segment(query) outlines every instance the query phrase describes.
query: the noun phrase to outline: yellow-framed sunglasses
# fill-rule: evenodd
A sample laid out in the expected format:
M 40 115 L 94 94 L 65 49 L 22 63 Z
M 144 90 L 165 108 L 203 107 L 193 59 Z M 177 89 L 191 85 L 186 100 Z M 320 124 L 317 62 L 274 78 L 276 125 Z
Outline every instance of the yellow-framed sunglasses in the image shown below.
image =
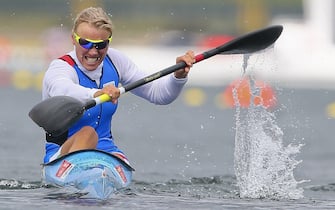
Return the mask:
M 82 47 L 86 49 L 92 49 L 93 47 L 99 50 L 104 49 L 107 47 L 112 40 L 112 36 L 111 36 L 106 40 L 96 40 L 86 39 L 82 38 L 79 36 L 74 32 L 73 34 L 76 41 Z

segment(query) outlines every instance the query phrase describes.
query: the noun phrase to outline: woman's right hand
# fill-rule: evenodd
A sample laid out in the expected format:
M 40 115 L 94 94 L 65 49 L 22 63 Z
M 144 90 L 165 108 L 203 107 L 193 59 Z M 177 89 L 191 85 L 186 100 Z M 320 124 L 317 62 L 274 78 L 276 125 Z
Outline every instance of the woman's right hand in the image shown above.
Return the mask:
M 94 94 L 94 97 L 97 97 L 103 94 L 105 94 L 109 95 L 111 99 L 110 101 L 115 104 L 120 96 L 120 92 L 119 88 L 118 88 L 113 85 L 108 85 L 104 87 L 102 87 L 104 88 L 98 91 Z

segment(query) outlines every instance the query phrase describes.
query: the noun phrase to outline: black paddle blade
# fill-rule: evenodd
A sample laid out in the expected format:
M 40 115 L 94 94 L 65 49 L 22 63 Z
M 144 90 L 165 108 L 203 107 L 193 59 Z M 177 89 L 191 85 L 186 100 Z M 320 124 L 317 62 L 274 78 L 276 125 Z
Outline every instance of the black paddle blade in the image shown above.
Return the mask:
M 78 100 L 74 98 L 67 96 L 56 96 L 47 99 L 38 104 L 33 107 L 29 113 L 30 118 L 38 125 L 44 129 L 47 133 L 53 136 L 59 136 L 65 132 L 66 132 L 68 128 L 80 118 L 85 110 L 83 109 L 84 104 Z
M 278 39 L 282 32 L 284 26 L 278 25 L 274 26 L 271 26 L 266 28 L 251 32 L 235 39 L 217 48 L 218 49 L 220 54 L 248 54 L 256 52 L 265 49 L 275 43 L 276 40 Z

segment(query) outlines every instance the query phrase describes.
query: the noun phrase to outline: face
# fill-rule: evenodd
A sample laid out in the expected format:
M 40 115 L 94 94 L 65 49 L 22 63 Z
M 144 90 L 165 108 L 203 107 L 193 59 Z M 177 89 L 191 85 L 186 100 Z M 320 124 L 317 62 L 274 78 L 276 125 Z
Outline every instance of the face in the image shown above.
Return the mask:
M 91 49 L 87 49 L 79 44 L 76 40 L 75 35 L 72 35 L 72 42 L 75 46 L 76 55 L 81 63 L 87 70 L 92 71 L 96 69 L 102 62 L 106 55 L 108 50 L 108 45 L 103 49 L 98 49 L 94 44 Z M 80 37 L 81 38 L 91 40 L 108 40 L 110 37 L 110 33 L 106 30 L 102 29 L 98 29 L 91 25 L 87 23 L 83 23 L 79 24 L 76 31 L 75 30 L 76 35 Z

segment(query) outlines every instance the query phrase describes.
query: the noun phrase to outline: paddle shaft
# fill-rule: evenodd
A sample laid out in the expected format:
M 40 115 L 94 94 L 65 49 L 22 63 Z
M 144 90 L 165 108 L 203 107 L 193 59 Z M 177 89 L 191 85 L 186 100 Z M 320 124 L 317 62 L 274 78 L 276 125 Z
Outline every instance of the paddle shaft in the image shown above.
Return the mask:
M 120 94 L 123 94 L 129 91 L 148 83 L 181 69 L 185 68 L 188 65 L 184 62 L 179 62 L 179 63 L 152 74 L 134 82 L 124 86 L 120 87 L 119 86 Z M 107 94 L 103 94 L 87 102 L 84 107 L 84 111 L 95 106 L 102 103 L 109 101 L 111 98 Z M 210 50 L 203 53 L 195 56 L 195 63 L 196 63 L 220 53 L 218 49 L 216 48 L 211 50 Z
M 184 62 L 180 62 L 176 64 L 157 72 L 143 78 L 127 85 L 120 87 L 119 86 L 120 94 L 123 94 L 129 91 L 148 83 L 181 69 L 185 68 L 188 65 Z M 195 62 L 193 63 L 197 63 L 201 61 L 223 52 L 222 46 L 215 48 L 202 53 L 195 56 Z M 111 98 L 106 94 L 102 94 L 102 95 L 97 97 L 92 100 L 87 102 L 84 107 L 85 111 L 86 110 L 95 106 L 102 103 L 109 101 Z

